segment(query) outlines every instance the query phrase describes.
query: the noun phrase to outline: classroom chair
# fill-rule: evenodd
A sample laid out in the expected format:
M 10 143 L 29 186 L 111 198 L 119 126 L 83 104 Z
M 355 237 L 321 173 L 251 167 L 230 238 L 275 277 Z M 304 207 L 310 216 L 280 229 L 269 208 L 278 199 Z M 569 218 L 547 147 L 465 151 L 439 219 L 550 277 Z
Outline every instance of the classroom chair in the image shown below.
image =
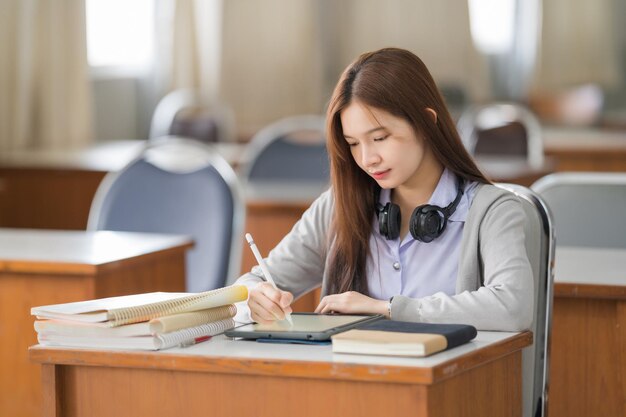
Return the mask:
M 616 248 L 626 248 L 626 223 L 623 219 L 626 206 L 626 173 L 573 172 L 560 172 L 543 177 L 532 185 L 532 189 L 542 196 L 553 214 L 558 246 L 574 246 Z
M 547 411 L 548 391 L 550 331 L 551 327 L 553 283 L 554 233 L 552 218 L 550 211 L 541 197 L 528 188 L 519 185 L 502 183 L 497 185 L 517 195 L 526 214 L 525 230 L 527 254 L 532 265 L 535 288 L 535 304 L 532 329 L 533 333 L 533 344 L 523 350 L 522 355 L 523 371 L 522 369 L 523 385 L 522 395 L 523 401 L 523 417 L 544 417 Z
M 503 102 L 472 106 L 463 111 L 457 123 L 457 129 L 466 148 L 471 155 L 510 156 L 521 156 L 526 158 L 529 166 L 533 168 L 541 168 L 544 163 L 544 157 L 543 142 L 540 123 L 536 116 L 525 107 L 519 104 Z
M 223 142 L 235 141 L 234 114 L 231 108 L 221 103 L 206 103 L 202 98 L 199 93 L 191 89 L 177 89 L 164 96 L 157 105 L 152 116 L 149 135 L 150 140 L 166 136 L 174 136 L 191 138 L 204 143 Z
M 186 275 L 186 291 L 198 292 L 218 288 L 233 282 L 239 276 L 241 259 L 241 240 L 245 211 L 237 178 L 228 163 L 209 146 L 192 140 L 170 137 L 152 140 L 142 153 L 119 172 L 109 173 L 101 183 L 93 200 L 88 219 L 88 230 L 103 230 L 166 233 L 192 236 L 196 246 L 187 254 Z
M 245 150 L 240 169 L 243 178 L 248 182 L 285 182 L 328 183 L 330 173 L 329 162 L 325 142 L 325 117 L 320 115 L 300 115 L 282 119 L 267 126 L 254 135 Z

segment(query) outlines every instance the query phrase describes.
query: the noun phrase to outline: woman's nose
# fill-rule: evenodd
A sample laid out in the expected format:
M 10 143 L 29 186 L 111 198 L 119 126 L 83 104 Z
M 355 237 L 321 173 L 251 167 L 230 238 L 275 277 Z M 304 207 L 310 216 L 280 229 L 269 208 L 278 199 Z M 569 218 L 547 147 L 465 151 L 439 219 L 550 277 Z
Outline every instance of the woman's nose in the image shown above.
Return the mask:
M 368 167 L 377 165 L 380 161 L 380 156 L 373 146 L 362 146 L 362 162 L 364 166 Z

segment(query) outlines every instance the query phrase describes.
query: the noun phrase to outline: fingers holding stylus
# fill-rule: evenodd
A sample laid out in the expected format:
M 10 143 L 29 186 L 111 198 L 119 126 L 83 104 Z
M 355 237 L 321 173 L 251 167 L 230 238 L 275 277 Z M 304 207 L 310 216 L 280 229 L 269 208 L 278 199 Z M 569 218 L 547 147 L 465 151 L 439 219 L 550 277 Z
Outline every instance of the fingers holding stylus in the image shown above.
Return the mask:
M 291 293 L 274 288 L 270 283 L 265 282 L 258 285 L 251 290 L 248 302 L 251 312 L 252 319 L 261 323 L 268 323 L 277 320 L 281 320 L 285 319 L 285 314 L 289 314 L 293 311 L 290 306 L 293 300 L 293 296 Z

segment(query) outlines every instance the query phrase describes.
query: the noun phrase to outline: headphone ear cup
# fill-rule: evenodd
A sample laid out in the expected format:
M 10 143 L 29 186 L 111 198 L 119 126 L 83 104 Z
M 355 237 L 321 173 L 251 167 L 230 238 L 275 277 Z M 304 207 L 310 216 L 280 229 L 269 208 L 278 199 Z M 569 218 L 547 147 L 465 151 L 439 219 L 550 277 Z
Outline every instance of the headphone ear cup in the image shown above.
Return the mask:
M 387 203 L 384 207 L 379 214 L 379 232 L 388 240 L 392 240 L 398 237 L 400 233 L 401 215 L 400 209 L 398 205 L 390 203 Z
M 395 204 L 390 204 L 388 222 L 388 231 L 389 235 L 388 239 L 391 240 L 398 238 L 400 234 L 401 216 L 401 212 L 399 206 Z
M 410 232 L 414 239 L 427 243 L 431 242 L 442 234 L 445 229 L 447 222 L 447 218 L 440 207 L 432 205 L 423 205 L 416 208 L 413 212 L 410 221 L 409 228 Z

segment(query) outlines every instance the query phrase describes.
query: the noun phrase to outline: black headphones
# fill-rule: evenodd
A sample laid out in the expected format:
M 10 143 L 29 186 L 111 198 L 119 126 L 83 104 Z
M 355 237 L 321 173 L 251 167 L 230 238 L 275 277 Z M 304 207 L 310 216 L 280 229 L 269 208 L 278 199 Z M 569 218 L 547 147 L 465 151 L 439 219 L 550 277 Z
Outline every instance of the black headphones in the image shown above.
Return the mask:
M 454 213 L 463 194 L 464 188 L 464 181 L 460 177 L 457 182 L 457 194 L 453 202 L 444 208 L 434 205 L 429 204 L 421 205 L 415 208 L 411 216 L 409 226 L 409 231 L 414 239 L 427 243 L 432 241 L 441 235 L 445 229 L 447 224 L 448 218 Z M 377 214 L 379 222 L 379 232 L 388 240 L 396 239 L 400 235 L 401 215 L 399 206 L 390 202 L 383 206 L 377 202 Z M 376 197 L 378 202 L 378 194 Z

